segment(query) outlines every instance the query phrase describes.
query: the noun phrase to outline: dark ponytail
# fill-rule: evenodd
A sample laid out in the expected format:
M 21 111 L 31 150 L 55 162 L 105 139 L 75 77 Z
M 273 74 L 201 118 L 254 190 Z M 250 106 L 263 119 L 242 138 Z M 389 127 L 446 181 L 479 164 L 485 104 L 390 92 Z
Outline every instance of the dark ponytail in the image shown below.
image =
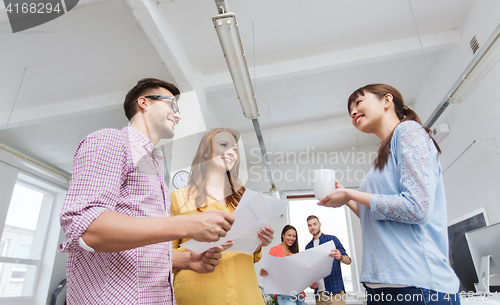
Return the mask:
M 369 84 L 354 91 L 350 96 L 348 100 L 348 113 L 350 114 L 350 105 L 360 96 L 364 96 L 366 91 L 375 95 L 380 99 L 384 98 L 386 94 L 391 94 L 393 96 L 393 100 L 395 112 L 401 123 L 402 122 L 412 120 L 420 124 L 426 131 L 433 142 L 438 152 L 442 153 L 437 143 L 431 135 L 431 130 L 423 125 L 418 115 L 411 109 L 405 105 L 401 93 L 392 86 L 384 84 Z M 386 165 L 390 152 L 390 148 L 393 131 L 388 137 L 382 141 L 379 148 L 377 157 L 374 162 L 375 168 L 381 171 Z

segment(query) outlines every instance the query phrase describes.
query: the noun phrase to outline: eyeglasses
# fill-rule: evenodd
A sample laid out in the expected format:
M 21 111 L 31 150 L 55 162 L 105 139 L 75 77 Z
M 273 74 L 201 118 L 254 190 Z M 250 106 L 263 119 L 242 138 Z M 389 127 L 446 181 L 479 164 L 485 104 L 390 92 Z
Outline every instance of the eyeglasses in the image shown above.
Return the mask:
M 170 96 L 152 95 L 144 96 L 144 97 L 158 100 L 171 100 L 171 104 L 170 102 L 169 105 L 174 113 L 174 114 L 176 113 L 180 114 L 180 112 L 176 98 L 174 96 Z

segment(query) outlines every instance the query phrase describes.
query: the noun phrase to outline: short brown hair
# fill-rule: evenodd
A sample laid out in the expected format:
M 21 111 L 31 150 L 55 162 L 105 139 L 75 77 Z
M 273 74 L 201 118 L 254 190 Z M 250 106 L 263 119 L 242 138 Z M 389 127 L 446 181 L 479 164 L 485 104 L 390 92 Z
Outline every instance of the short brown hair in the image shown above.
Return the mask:
M 318 217 L 314 215 L 309 215 L 311 216 L 308 216 L 306 221 L 308 222 L 309 221 L 313 219 L 317 219 L 319 223 L 319 218 Z
M 153 78 L 145 78 L 138 81 L 137 83 L 127 94 L 124 101 L 124 108 L 125 114 L 129 121 L 131 120 L 134 115 L 138 113 L 138 107 L 136 101 L 141 96 L 146 95 L 155 89 L 164 88 L 173 94 L 177 99 L 180 94 L 180 90 L 173 84 L 159 79 Z

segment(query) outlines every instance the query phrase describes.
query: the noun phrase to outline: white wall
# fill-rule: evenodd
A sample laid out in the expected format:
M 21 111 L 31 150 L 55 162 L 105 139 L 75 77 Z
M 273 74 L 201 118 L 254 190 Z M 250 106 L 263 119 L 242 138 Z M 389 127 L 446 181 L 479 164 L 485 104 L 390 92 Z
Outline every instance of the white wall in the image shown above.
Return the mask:
M 448 222 L 452 223 L 464 215 L 484 206 L 492 224 L 500 221 L 500 175 L 500 154 L 486 145 L 499 149 L 495 146 L 500 143 L 500 124 L 498 118 L 500 111 L 500 65 L 498 62 L 465 101 L 458 104 L 452 104 L 447 108 L 437 123 L 445 122 L 449 124 L 451 131 L 439 144 L 442 150 L 441 161 L 443 168 L 448 207 Z M 452 50 L 443 54 L 438 64 L 434 67 L 431 76 L 437 97 L 441 100 L 469 63 L 473 56 L 469 46 L 470 39 L 475 35 L 480 44 L 484 43 L 492 32 L 499 24 L 500 1 L 477 1 L 471 9 L 461 30 L 462 36 L 461 42 Z M 416 110 L 425 121 L 437 105 L 429 82 L 421 91 L 416 103 Z M 478 142 L 464 152 L 476 139 Z

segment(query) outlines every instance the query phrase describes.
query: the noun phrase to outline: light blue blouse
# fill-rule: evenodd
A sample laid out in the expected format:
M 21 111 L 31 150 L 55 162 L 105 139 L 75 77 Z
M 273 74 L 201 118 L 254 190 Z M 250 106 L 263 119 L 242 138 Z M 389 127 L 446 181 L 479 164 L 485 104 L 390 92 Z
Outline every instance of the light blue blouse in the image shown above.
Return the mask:
M 419 287 L 447 293 L 457 293 L 459 286 L 459 280 L 448 262 L 448 243 L 446 201 L 442 173 L 437 150 L 423 127 L 415 121 L 404 121 L 395 128 L 391 142 L 390 154 L 387 163 L 382 171 L 372 167 L 360 186 L 359 191 L 375 194 L 371 197 L 370 208 L 359 204 L 359 213 L 362 228 L 363 246 L 363 260 L 360 281 L 368 283 L 393 284 Z

